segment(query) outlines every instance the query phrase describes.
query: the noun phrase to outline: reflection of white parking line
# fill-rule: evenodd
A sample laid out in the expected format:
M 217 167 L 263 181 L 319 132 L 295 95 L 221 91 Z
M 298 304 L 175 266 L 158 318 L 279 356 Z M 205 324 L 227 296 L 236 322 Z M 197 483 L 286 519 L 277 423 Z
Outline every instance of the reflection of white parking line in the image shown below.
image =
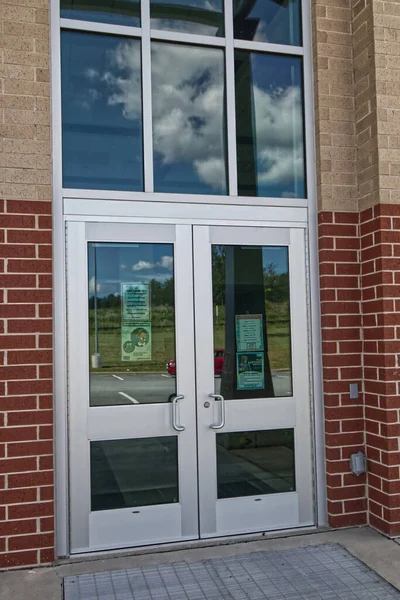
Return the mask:
M 114 374 L 112 374 L 113 377 L 118 379 L 119 380 L 123 381 L 124 379 L 121 377 Z
M 163 377 L 170 378 L 170 375 L 162 374 L 160 375 Z
M 139 404 L 139 401 L 134 398 L 123 392 L 117 392 L 121 395 L 128 399 L 133 403 L 135 404 Z

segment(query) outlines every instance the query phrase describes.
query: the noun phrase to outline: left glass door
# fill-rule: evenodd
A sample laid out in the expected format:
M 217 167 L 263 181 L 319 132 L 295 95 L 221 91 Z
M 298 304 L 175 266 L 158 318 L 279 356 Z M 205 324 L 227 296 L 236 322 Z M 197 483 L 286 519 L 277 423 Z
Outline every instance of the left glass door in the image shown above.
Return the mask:
M 198 510 L 195 413 L 193 315 L 192 258 L 191 227 L 184 225 L 124 224 L 71 222 L 67 230 L 69 404 L 71 552 L 108 549 L 198 538 Z

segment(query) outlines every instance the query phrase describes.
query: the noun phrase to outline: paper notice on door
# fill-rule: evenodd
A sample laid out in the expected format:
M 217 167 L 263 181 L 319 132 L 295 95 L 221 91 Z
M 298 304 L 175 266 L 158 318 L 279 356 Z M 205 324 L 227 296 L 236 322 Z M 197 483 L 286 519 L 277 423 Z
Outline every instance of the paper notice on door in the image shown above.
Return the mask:
M 237 380 L 237 390 L 249 390 L 264 389 L 264 352 L 244 352 L 236 354 Z
M 152 358 L 152 347 L 151 322 L 124 322 L 121 327 L 121 360 L 124 362 L 133 362 L 151 360 Z
M 253 314 L 251 315 L 236 315 L 236 340 L 237 352 L 254 351 L 264 351 L 263 330 L 262 314 Z
M 121 283 L 122 313 L 122 321 L 148 321 L 150 318 L 150 284 L 134 283 Z

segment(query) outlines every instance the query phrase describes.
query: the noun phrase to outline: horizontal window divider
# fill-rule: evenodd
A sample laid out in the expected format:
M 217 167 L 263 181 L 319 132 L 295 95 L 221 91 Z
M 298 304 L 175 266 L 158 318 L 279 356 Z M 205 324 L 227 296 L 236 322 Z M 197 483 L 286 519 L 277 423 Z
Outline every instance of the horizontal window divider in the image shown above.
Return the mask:
M 224 38 L 220 38 L 211 36 L 207 36 L 188 34 L 171 31 L 163 31 L 150 29 L 151 41 L 163 41 L 179 43 L 185 43 L 194 45 L 203 46 L 225 47 L 226 43 Z
M 235 49 L 241 49 L 249 51 L 254 51 L 268 53 L 283 54 L 300 56 L 304 56 L 304 51 L 303 47 L 294 46 L 260 42 L 249 41 L 245 40 L 240 40 L 234 39 L 234 45 Z
M 136 38 L 140 38 L 142 35 L 142 29 L 137 27 L 131 27 L 99 22 L 83 21 L 72 19 L 61 18 L 60 23 L 61 29 L 77 30 L 98 33 Z
M 307 208 L 308 204 L 308 199 L 288 198 L 272 198 L 249 196 L 251 197 L 239 196 L 228 196 L 192 194 L 172 194 L 161 192 L 114 192 L 105 190 L 71 189 L 63 188 L 63 199 L 102 200 L 106 201 L 149 202 L 158 202 L 215 205 L 228 205 L 232 204 L 244 206 L 254 206 L 292 208 Z

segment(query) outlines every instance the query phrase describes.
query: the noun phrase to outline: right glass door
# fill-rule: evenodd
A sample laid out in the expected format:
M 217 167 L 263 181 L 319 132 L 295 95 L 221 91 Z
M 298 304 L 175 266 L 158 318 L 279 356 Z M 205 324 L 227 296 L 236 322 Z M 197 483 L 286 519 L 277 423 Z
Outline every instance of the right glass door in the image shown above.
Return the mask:
M 314 525 L 311 432 L 311 411 L 305 246 L 303 229 L 284 229 L 261 227 L 195 226 L 194 231 L 194 265 L 197 389 L 200 535 L 207 537 Z

